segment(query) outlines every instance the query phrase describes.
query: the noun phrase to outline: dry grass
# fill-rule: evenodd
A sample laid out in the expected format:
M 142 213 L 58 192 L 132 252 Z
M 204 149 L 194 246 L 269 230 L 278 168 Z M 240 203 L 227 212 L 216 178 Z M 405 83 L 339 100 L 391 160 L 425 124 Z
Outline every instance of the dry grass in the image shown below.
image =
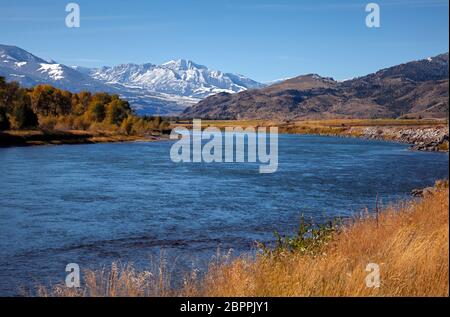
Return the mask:
M 394 127 L 398 126 L 402 127 L 407 126 L 431 126 L 429 127 L 437 126 L 448 125 L 448 121 L 441 119 L 334 119 L 312 120 L 297 120 L 288 122 L 269 120 L 258 120 L 202 120 L 202 127 L 206 127 L 211 126 L 220 128 L 231 127 L 242 127 L 273 126 L 277 126 L 281 128 L 290 128 L 294 130 L 298 128 L 308 128 L 312 129 L 317 128 L 367 127 L 374 126 L 390 126 Z M 172 126 L 185 126 L 190 127 L 191 123 L 185 122 L 186 123 L 174 124 Z
M 337 126 L 424 126 L 432 126 L 445 124 L 447 120 L 437 119 L 327 119 L 323 120 L 310 120 L 298 121 L 294 122 L 295 125 L 318 126 L 326 126 L 330 127 Z
M 305 134 L 335 135 L 360 136 L 363 134 L 363 129 L 369 127 L 392 128 L 441 128 L 448 125 L 445 120 L 431 119 L 422 119 L 418 120 L 410 119 L 331 119 L 329 120 L 312 120 L 298 121 L 290 123 L 279 124 L 280 132 L 284 133 Z
M 155 263 L 150 270 L 138 271 L 130 264 L 113 263 L 109 269 L 103 268 L 99 270 L 86 270 L 84 273 L 83 287 L 77 288 L 68 288 L 63 284 L 56 285 L 49 289 L 41 284 L 37 288 L 37 295 L 41 297 L 139 297 L 170 296 L 176 294 L 170 288 L 170 274 L 164 259 L 162 257 L 160 261 Z
M 446 119 L 324 119 L 322 120 L 299 120 L 287 122 L 268 120 L 202 120 L 202 128 L 213 127 L 224 129 L 227 127 L 243 127 L 241 128 L 251 127 L 255 128 L 277 126 L 280 133 L 334 136 L 361 137 L 365 137 L 365 128 L 374 127 L 378 127 L 381 129 L 399 129 L 408 128 L 412 129 L 433 128 L 441 129 L 449 126 Z M 188 122 L 174 124 L 173 122 L 172 127 L 183 126 L 187 128 L 192 128 L 192 124 Z M 448 151 L 448 144 L 444 144 L 438 147 L 443 151 Z M 395 139 L 398 137 L 383 134 L 383 139 Z
M 255 257 L 241 257 L 227 263 L 213 263 L 203 278 L 199 278 L 194 275 L 186 279 L 183 288 L 176 290 L 170 290 L 165 286 L 168 282 L 161 270 L 156 274 L 148 272 L 137 272 L 130 266 L 120 270 L 114 266 L 108 273 L 104 271 L 87 271 L 84 287 L 75 292 L 60 286 L 51 291 L 41 289 L 40 295 L 63 296 L 194 296 L 449 296 L 449 235 L 448 186 L 441 183 L 433 192 L 423 199 L 404 203 L 386 209 L 376 215 L 367 215 L 348 224 L 334 235 L 332 242 L 324 247 L 317 255 L 304 255 L 288 251 L 259 255 Z M 365 270 L 368 263 L 377 263 L 380 268 L 381 286 L 377 288 L 366 288 L 365 278 L 369 273 Z
M 307 256 L 290 253 L 282 254 L 274 257 L 260 256 L 254 261 L 246 259 L 238 259 L 231 264 L 212 268 L 204 280 L 196 287 L 191 288 L 187 295 L 222 296 L 449 296 L 449 254 L 448 189 L 442 189 L 418 202 L 412 202 L 385 210 L 376 217 L 367 217 L 348 226 L 337 235 L 333 243 L 325 248 L 320 256 Z M 368 288 L 365 284 L 365 279 L 368 273 L 365 269 L 368 263 L 376 263 L 380 265 L 381 281 L 381 288 Z

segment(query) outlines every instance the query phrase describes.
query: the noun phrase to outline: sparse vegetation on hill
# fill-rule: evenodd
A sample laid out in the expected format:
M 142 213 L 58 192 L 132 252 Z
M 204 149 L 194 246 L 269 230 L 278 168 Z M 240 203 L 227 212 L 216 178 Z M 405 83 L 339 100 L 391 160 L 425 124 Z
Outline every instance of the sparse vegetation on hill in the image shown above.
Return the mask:
M 249 120 L 258 119 L 271 120 L 330 119 L 334 118 L 345 119 L 362 118 L 366 119 L 389 118 L 444 118 L 448 116 L 448 53 L 428 59 L 406 63 L 381 70 L 375 73 L 341 82 L 313 74 L 305 75 L 294 78 L 260 89 L 255 89 L 233 94 L 223 93 L 208 97 L 197 104 L 186 109 L 183 114 L 187 118 L 226 120 Z

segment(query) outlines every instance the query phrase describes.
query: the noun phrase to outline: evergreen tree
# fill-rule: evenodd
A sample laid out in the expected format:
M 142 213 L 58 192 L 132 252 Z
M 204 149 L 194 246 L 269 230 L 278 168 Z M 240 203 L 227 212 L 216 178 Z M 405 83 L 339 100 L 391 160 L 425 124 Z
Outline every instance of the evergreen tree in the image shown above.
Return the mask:
M 88 116 L 90 120 L 97 122 L 102 122 L 105 118 L 106 113 L 104 104 L 101 103 L 97 101 L 95 101 L 91 103 L 88 109 Z
M 131 113 L 131 109 L 128 102 L 118 99 L 113 99 L 110 103 L 106 105 L 106 121 L 111 124 L 120 125 L 123 120 Z
M 9 130 L 10 128 L 10 123 L 6 112 L 6 108 L 4 107 L 0 107 L 0 131 Z
M 16 104 L 13 109 L 13 116 L 18 129 L 34 128 L 38 126 L 38 119 L 36 115 L 31 108 L 26 102 L 21 102 L 17 104 Z

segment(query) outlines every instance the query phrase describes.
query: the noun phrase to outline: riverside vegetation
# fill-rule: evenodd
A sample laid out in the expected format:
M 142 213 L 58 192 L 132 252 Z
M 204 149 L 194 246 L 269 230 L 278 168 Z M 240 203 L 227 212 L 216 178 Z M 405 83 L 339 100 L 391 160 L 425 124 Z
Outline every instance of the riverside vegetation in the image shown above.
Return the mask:
M 4 78 L 0 76 L 0 146 L 48 144 L 129 141 L 141 139 L 158 138 L 164 133 L 168 133 L 171 127 L 190 125 L 181 123 L 175 118 L 166 118 L 135 115 L 128 102 L 116 95 L 85 92 L 73 93 L 47 85 L 41 85 L 31 88 L 23 88 L 14 82 L 7 83 Z M 265 120 L 227 120 L 211 121 L 203 120 L 204 127 L 211 126 L 222 128 L 226 126 L 236 127 L 259 126 L 277 126 L 280 133 L 317 134 L 322 135 L 357 137 L 398 141 L 412 144 L 415 149 L 431 151 L 448 151 L 448 124 L 446 120 L 424 119 L 330 119 L 328 120 L 277 121 Z
M 354 137 L 370 139 L 386 140 L 410 144 L 413 150 L 448 152 L 449 144 L 449 134 L 448 121 L 445 119 L 325 119 L 320 120 L 279 121 L 271 120 L 202 120 L 202 127 L 216 127 L 222 129 L 226 127 L 234 127 L 238 126 L 242 127 L 277 126 L 280 133 L 349 137 Z M 189 127 L 191 121 L 181 121 L 176 124 Z
M 212 261 L 205 275 L 199 278 L 196 270 L 186 277 L 182 286 L 178 288 L 170 287 L 170 275 L 164 261 L 152 271 L 138 271 L 130 264 L 121 266 L 115 263 L 108 269 L 85 271 L 82 287 L 77 289 L 69 289 L 62 285 L 57 285 L 51 288 L 39 287 L 38 296 L 449 296 L 449 200 L 448 181 L 441 181 L 422 198 L 396 204 L 375 213 L 367 213 L 338 226 L 332 224 L 320 226 L 309 224 L 303 220 L 297 235 L 293 237 L 279 237 L 277 246 L 271 249 L 265 248 L 255 256 L 244 256 L 234 259 L 226 257 Z M 366 288 L 365 279 L 368 273 L 365 269 L 368 263 L 377 263 L 380 267 L 381 286 L 377 288 Z
M 8 145 L 50 143 L 72 143 L 130 140 L 149 135 L 158 135 L 168 129 L 169 123 L 160 117 L 139 117 L 135 115 L 128 102 L 113 94 L 84 92 L 74 93 L 59 89 L 49 85 L 41 85 L 31 88 L 24 88 L 13 82 L 7 83 L 4 78 L 0 76 L 0 131 L 8 131 L 0 134 L 0 144 Z

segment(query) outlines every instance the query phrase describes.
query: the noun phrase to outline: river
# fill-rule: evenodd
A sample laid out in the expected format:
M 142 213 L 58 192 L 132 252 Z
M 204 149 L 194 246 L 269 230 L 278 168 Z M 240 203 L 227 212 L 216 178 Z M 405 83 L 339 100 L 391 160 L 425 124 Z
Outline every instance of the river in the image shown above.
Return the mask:
M 0 148 L 0 295 L 19 295 L 21 287 L 31 288 L 36 284 L 64 281 L 66 263 L 77 263 L 83 269 L 109 265 L 112 261 L 131 262 L 144 269 L 163 252 L 167 260 L 169 269 L 176 273 L 204 267 L 219 249 L 226 254 L 231 248 L 234 255 L 255 250 L 254 241 L 268 242 L 274 239 L 273 232 L 293 233 L 302 214 L 318 222 L 338 216 L 348 217 L 374 207 L 377 195 L 383 205 L 408 197 L 410 191 L 414 188 L 432 185 L 436 179 L 448 177 L 448 154 L 409 151 L 407 145 L 388 142 L 345 138 L 291 135 L 279 135 L 279 163 L 277 172 L 270 174 L 258 173 L 259 163 L 174 163 L 169 159 L 171 141 L 154 142 Z

